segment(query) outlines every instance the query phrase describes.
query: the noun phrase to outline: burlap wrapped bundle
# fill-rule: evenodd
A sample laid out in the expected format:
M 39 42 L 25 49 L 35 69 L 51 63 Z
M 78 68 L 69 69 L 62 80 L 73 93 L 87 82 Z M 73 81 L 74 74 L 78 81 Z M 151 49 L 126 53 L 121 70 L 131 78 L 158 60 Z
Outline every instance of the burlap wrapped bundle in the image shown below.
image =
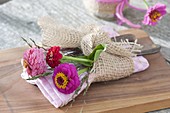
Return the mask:
M 42 43 L 43 45 L 52 46 L 56 45 L 60 46 L 64 48 L 68 48 L 81 47 L 82 51 L 83 51 L 84 55 L 88 55 L 92 52 L 93 48 L 99 44 L 107 44 L 107 49 L 103 52 L 101 53 L 99 59 L 94 63 L 91 73 L 92 71 L 94 77 L 94 81 L 93 82 L 107 81 L 111 80 L 115 80 L 126 77 L 130 75 L 134 72 L 134 66 L 133 61 L 131 57 L 136 55 L 132 53 L 140 49 L 142 47 L 139 45 L 135 43 L 137 42 L 113 42 L 108 35 L 108 34 L 101 29 L 101 26 L 92 25 L 88 25 L 81 27 L 77 30 L 73 28 L 71 28 L 58 24 L 52 19 L 48 17 L 45 17 L 40 19 L 38 23 L 42 29 L 43 31 L 43 39 Z

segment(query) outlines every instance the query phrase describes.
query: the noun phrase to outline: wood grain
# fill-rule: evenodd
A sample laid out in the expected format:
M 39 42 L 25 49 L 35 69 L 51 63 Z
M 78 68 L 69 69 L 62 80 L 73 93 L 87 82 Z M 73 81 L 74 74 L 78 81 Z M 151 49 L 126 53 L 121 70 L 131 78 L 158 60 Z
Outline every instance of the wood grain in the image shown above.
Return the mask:
M 59 109 L 54 108 L 42 94 L 37 87 L 29 84 L 24 81 L 20 76 L 22 69 L 20 62 L 23 52 L 28 47 L 23 47 L 21 48 L 17 48 L 6 50 L 0 51 L 0 113 L 8 112 L 21 113 L 31 113 L 29 112 L 40 113 L 38 112 L 44 113 L 48 112 L 49 113 L 61 113 L 65 112 L 74 113 L 78 113 L 82 111 L 86 113 L 96 112 L 119 113 L 141 113 L 154 110 L 170 107 L 170 75 L 169 77 L 170 71 L 170 67 L 166 63 L 164 59 L 160 53 L 145 56 L 148 60 L 151 66 L 145 71 L 138 73 L 134 74 L 127 78 L 116 81 L 113 81 L 97 83 L 92 84 L 87 93 L 84 97 L 82 94 L 77 97 L 75 102 L 71 102 L 66 106 Z M 130 29 L 132 30 L 121 31 L 120 34 L 132 33 L 138 38 L 140 43 L 146 45 L 153 44 L 146 33 L 140 30 Z

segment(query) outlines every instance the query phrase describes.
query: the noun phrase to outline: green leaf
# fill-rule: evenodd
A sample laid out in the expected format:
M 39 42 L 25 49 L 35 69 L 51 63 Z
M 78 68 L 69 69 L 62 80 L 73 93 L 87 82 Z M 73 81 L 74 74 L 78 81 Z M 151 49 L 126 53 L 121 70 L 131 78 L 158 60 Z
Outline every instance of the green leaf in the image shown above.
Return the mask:
M 89 70 L 88 66 L 87 68 L 82 69 L 78 71 L 78 75 L 82 75 L 81 74 L 88 71 Z
M 96 46 L 92 52 L 87 58 L 94 61 L 95 62 L 99 57 L 102 52 L 106 50 L 106 45 L 104 44 L 100 44 Z

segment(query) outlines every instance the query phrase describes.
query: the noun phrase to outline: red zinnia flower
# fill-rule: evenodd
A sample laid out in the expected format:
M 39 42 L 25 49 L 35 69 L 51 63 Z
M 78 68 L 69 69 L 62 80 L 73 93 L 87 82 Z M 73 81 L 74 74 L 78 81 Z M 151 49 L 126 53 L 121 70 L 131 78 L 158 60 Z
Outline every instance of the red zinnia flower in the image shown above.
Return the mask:
M 46 61 L 48 65 L 52 68 L 53 68 L 59 65 L 60 63 L 60 59 L 62 58 L 62 54 L 58 51 L 60 51 L 60 47 L 58 46 L 54 46 L 50 48 L 47 53 L 46 57 Z

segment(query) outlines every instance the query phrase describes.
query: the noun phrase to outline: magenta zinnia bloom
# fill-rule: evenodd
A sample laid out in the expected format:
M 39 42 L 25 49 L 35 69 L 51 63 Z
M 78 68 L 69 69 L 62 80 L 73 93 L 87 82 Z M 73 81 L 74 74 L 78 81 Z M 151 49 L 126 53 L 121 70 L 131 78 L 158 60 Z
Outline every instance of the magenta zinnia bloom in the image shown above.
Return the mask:
M 23 64 L 24 68 L 26 68 L 27 73 L 32 76 L 37 76 L 35 75 L 44 74 L 42 73 L 46 72 L 47 69 L 46 62 L 45 62 L 43 50 L 38 48 L 33 48 L 29 49 L 25 52 L 23 58 L 24 56 Z
M 55 86 L 58 90 L 59 91 L 65 94 L 69 94 L 76 90 L 79 87 L 80 83 L 80 82 L 76 68 L 73 64 L 66 63 L 62 63 L 64 64 L 61 64 L 57 67 L 54 69 L 53 77 L 52 75 L 53 81 L 53 82 Z
M 152 25 L 153 26 L 157 24 L 158 20 L 160 20 L 166 13 L 166 5 L 158 3 L 152 7 L 149 8 L 146 13 L 144 17 L 143 24 L 148 25 Z

